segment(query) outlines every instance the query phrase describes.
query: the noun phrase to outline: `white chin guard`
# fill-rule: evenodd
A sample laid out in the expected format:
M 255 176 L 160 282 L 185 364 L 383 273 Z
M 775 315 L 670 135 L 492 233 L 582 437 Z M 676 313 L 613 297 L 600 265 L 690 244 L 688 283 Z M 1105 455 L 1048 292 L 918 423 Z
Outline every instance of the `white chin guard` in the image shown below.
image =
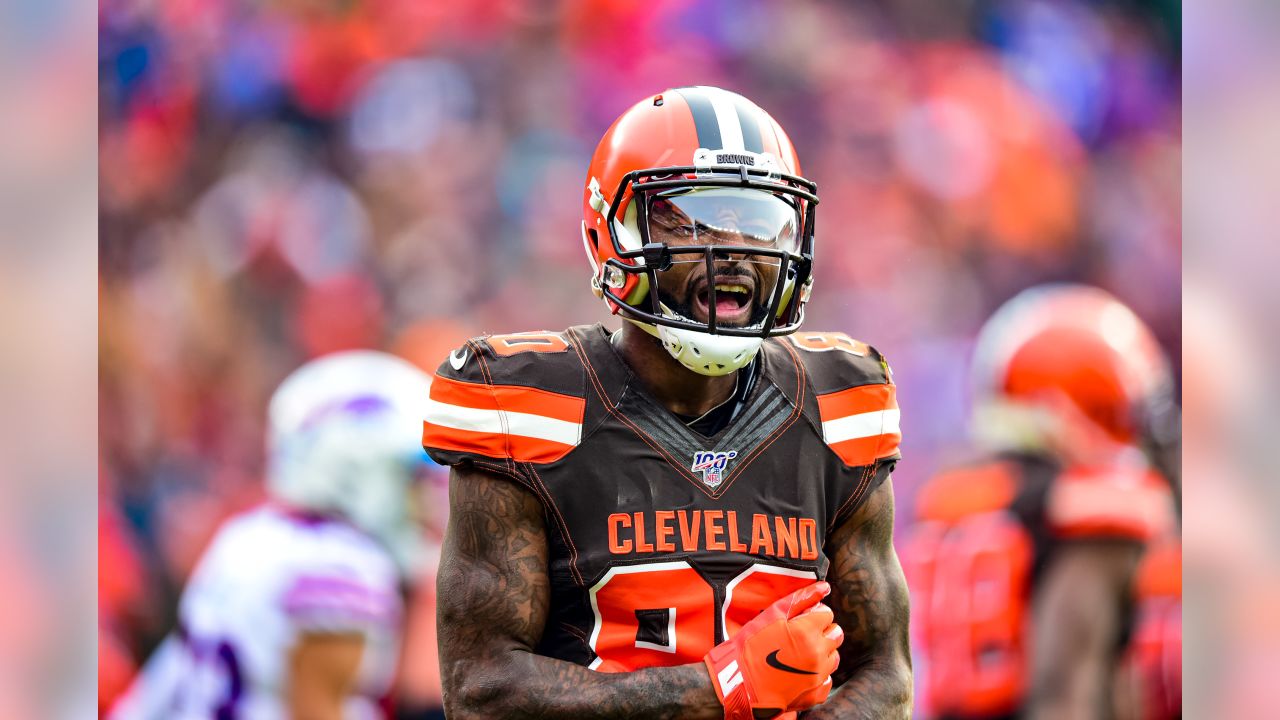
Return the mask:
M 730 374 L 748 365 L 755 357 L 763 342 L 763 338 L 716 335 L 692 330 L 635 323 L 659 338 L 667 351 L 680 363 L 693 372 L 708 376 L 721 376 Z

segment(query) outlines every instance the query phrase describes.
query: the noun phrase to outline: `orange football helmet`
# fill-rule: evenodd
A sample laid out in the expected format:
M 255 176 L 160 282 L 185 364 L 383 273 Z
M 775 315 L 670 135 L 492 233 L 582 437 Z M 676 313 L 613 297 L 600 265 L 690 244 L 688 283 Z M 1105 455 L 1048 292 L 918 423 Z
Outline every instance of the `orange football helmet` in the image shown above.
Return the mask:
M 977 407 L 1011 407 L 1064 421 L 1064 415 L 1085 420 L 1112 442 L 1125 445 L 1143 445 L 1152 440 L 1166 440 L 1176 419 L 1171 371 L 1168 362 L 1150 329 L 1126 306 L 1098 287 L 1055 283 L 1025 290 L 999 308 L 980 331 L 973 360 Z
M 712 87 L 685 87 L 645 98 L 621 115 L 603 136 L 590 163 L 584 187 L 582 237 L 593 270 L 592 289 L 612 310 L 658 336 L 670 352 L 690 369 L 706 374 L 727 374 L 751 361 L 764 338 L 791 333 L 800 326 L 811 283 L 816 185 L 800 176 L 798 158 L 785 132 L 769 114 L 741 95 Z M 750 320 L 736 325 L 723 321 L 724 309 L 732 304 L 718 303 L 715 281 L 702 291 L 699 303 L 708 313 L 705 321 L 696 320 L 658 292 L 660 275 L 677 263 L 705 263 L 708 278 L 729 259 L 770 267 L 771 287 L 750 287 Z M 678 228 L 660 224 L 659 216 L 677 218 Z M 722 302 L 727 292 L 748 291 L 736 286 L 731 290 L 720 288 Z M 721 322 L 717 322 L 717 304 L 721 304 Z

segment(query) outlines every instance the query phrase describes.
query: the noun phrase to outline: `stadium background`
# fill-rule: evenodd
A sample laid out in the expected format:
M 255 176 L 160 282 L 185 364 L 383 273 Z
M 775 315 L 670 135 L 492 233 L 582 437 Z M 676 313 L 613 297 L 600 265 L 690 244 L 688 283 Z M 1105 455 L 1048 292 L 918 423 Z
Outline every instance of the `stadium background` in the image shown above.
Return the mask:
M 964 449 L 968 350 L 988 312 L 1022 288 L 1045 281 L 1085 281 L 1110 289 L 1149 322 L 1177 364 L 1180 344 L 1181 148 L 1180 3 L 1159 1 L 819 2 L 624 0 L 280 0 L 276 2 L 102 0 L 99 11 L 100 271 L 100 681 L 140 660 L 171 625 L 178 590 L 218 521 L 261 498 L 263 410 L 274 385 L 307 357 L 346 347 L 387 347 L 431 369 L 466 336 L 611 320 L 590 293 L 578 232 L 583 176 L 594 143 L 618 113 L 645 95 L 688 83 L 724 86 L 752 98 L 786 126 L 820 197 L 815 291 L 806 327 L 847 332 L 880 348 L 894 366 L 904 415 L 904 461 L 895 476 L 902 518 L 920 481 Z

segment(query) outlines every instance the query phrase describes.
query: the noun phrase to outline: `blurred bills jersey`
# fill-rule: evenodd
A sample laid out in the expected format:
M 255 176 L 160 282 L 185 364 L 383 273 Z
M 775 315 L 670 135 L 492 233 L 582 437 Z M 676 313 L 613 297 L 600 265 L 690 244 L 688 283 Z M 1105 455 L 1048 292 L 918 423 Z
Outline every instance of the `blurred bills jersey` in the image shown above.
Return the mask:
M 132 720 L 136 718 L 280 720 L 290 717 L 285 699 L 291 650 L 299 636 L 306 633 L 362 633 L 366 641 L 357 695 L 348 702 L 346 718 L 381 718 L 376 701 L 388 688 L 396 662 L 401 610 L 396 567 L 381 546 L 352 526 L 330 519 L 299 515 L 270 504 L 230 519 L 218 532 L 184 590 L 179 611 L 179 627 L 154 654 L 138 679 L 109 716 L 115 720 Z
M 873 348 L 839 333 L 800 333 L 765 341 L 753 364 L 740 372 L 736 414 L 710 436 L 699 433 L 651 397 L 614 349 L 607 329 L 599 325 L 474 339 L 452 353 L 435 374 L 423 445 L 438 463 L 476 467 L 518 483 L 539 499 L 545 511 L 551 590 L 549 614 L 538 653 L 606 672 L 696 662 L 775 600 L 827 574 L 827 538 L 889 474 L 899 458 L 899 417 L 895 388 L 886 362 Z

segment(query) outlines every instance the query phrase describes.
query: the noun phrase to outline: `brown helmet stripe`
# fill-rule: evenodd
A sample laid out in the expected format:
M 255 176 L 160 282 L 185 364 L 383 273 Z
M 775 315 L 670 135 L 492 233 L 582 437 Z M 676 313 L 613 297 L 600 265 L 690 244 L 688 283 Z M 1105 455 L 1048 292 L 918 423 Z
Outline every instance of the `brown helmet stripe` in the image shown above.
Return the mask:
M 693 115 L 699 147 L 709 149 L 720 149 L 724 146 L 721 138 L 720 127 L 714 108 L 709 98 L 701 88 L 695 87 L 677 88 L 676 91 L 685 101 Z

